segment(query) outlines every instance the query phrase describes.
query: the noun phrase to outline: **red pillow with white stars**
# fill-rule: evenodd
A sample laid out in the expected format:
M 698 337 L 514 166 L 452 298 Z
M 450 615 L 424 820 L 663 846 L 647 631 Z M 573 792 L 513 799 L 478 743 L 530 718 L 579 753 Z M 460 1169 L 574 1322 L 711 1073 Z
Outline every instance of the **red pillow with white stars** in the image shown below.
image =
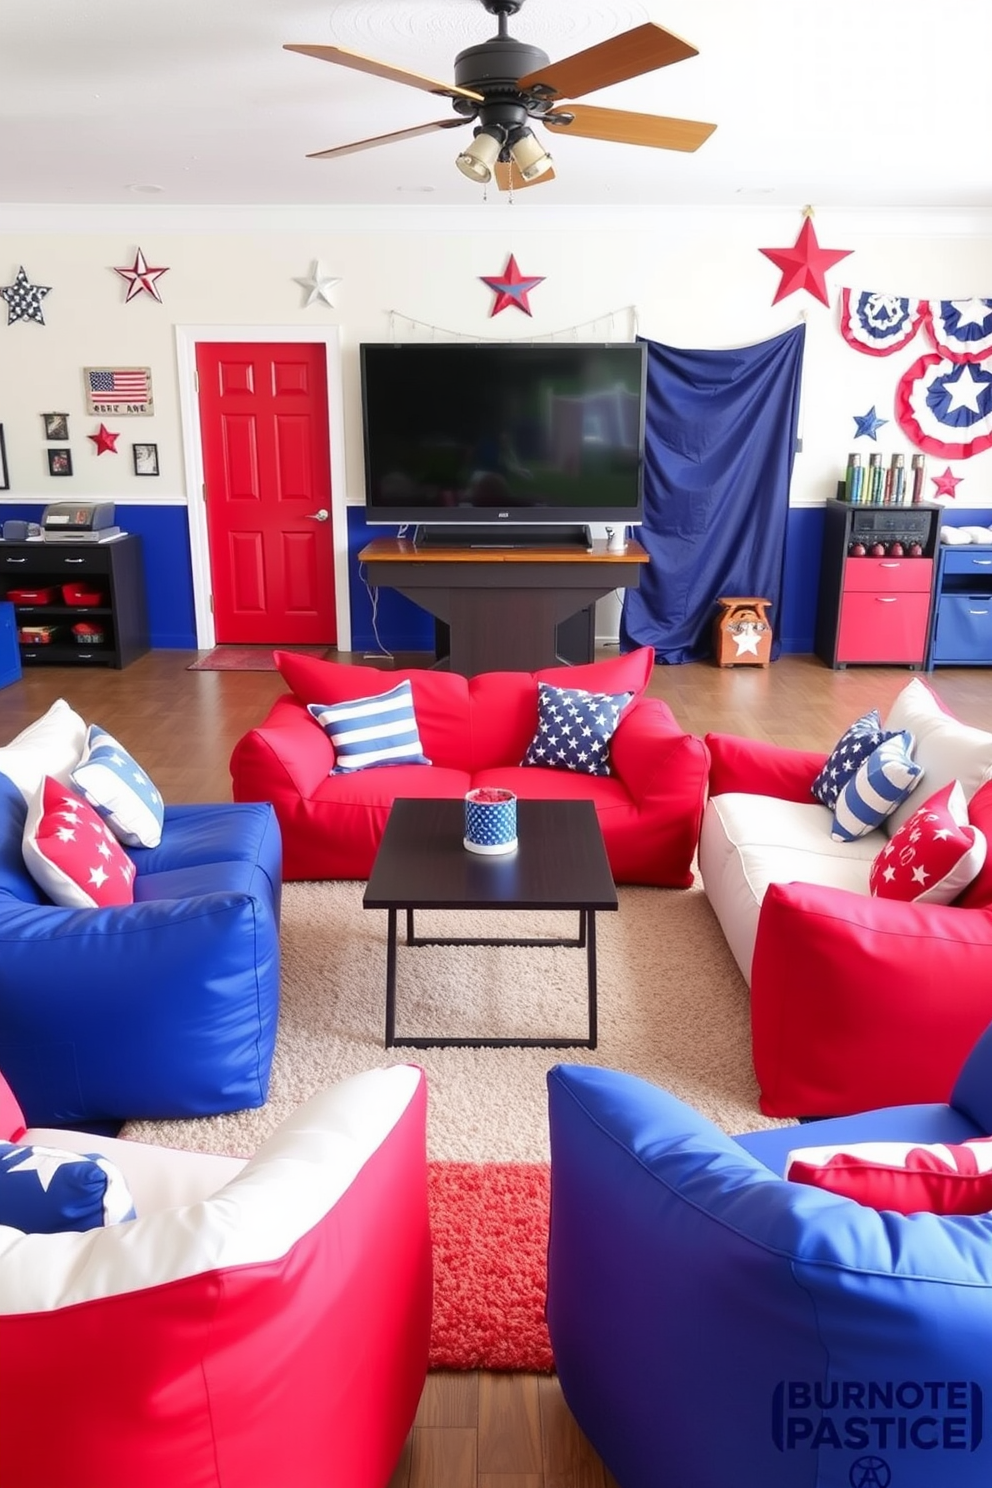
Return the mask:
M 906 820 L 876 857 L 870 870 L 870 891 L 873 896 L 908 901 L 949 904 L 976 878 L 986 859 L 987 839 L 980 829 L 969 824 L 967 804 L 961 783 L 955 780 L 935 793 Z
M 87 802 L 48 775 L 29 803 L 22 841 L 23 858 L 28 871 L 54 904 L 75 908 L 118 906 L 133 903 L 134 864 L 110 829 Z

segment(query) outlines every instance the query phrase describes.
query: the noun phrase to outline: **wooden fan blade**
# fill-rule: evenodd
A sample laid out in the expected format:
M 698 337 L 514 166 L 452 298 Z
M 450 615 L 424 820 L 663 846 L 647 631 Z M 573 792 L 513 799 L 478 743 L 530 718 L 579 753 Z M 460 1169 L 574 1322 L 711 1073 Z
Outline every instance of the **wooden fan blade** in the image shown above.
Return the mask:
M 697 150 L 713 132 L 717 125 L 681 119 L 581 105 L 569 106 L 568 113 L 574 116 L 571 123 L 555 123 L 552 118 L 541 118 L 542 126 L 559 134 L 566 134 L 609 141 L 690 152 Z
M 501 191 L 516 191 L 532 186 L 539 185 L 554 179 L 554 172 L 553 167 L 535 178 L 528 180 L 523 178 L 519 169 L 513 161 L 505 162 L 498 161 L 495 166 L 494 175 L 497 187 Z
M 525 90 L 539 84 L 551 90 L 557 97 L 574 98 L 697 55 L 699 51 L 686 41 L 655 24 L 649 22 L 520 78 L 517 86 Z
M 455 98 L 464 98 L 479 102 L 483 101 L 483 96 L 479 93 L 450 84 L 437 81 L 378 60 L 364 56 L 347 48 L 334 46 L 294 44 L 285 44 L 283 49 L 311 56 L 389 80 L 400 82 L 437 95 Z
M 420 125 L 317 152 L 309 153 L 306 158 L 322 159 L 349 154 L 401 140 L 420 136 L 437 130 L 463 126 L 467 121 L 460 118 L 450 118 Z

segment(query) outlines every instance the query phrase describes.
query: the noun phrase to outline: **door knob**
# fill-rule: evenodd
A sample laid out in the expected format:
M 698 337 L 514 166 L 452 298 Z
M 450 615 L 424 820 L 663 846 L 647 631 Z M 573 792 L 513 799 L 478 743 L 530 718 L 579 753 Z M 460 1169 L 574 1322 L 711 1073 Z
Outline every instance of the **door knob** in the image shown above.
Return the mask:
M 315 520 L 322 523 L 327 521 L 329 517 L 329 511 L 323 508 L 314 513 L 306 514 L 307 519 Z

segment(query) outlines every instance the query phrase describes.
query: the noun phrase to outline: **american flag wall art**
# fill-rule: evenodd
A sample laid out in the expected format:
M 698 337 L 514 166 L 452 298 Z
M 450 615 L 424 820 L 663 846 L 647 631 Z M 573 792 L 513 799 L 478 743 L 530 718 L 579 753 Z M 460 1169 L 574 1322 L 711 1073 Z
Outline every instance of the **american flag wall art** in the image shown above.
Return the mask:
M 88 412 L 93 414 L 144 415 L 153 413 L 151 373 L 148 367 L 114 368 L 90 367 L 84 369 L 84 380 Z

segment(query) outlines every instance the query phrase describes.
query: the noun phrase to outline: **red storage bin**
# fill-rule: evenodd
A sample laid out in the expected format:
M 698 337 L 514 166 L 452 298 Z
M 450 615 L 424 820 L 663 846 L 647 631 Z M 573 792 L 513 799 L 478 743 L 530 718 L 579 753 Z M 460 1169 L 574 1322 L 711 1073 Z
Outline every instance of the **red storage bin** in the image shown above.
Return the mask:
M 97 606 L 105 603 L 103 593 L 98 589 L 94 589 L 90 583 L 76 581 L 62 585 L 62 596 L 65 604 L 72 606 Z
M 105 641 L 105 631 L 103 627 L 91 622 L 78 622 L 72 626 L 72 633 L 77 644 L 84 645 L 102 645 Z
M 18 640 L 21 645 L 43 645 L 50 644 L 55 638 L 58 632 L 58 627 L 51 625 L 37 625 L 33 626 L 21 626 L 18 631 Z
M 6 595 L 6 599 L 15 604 L 36 605 L 52 604 L 58 600 L 59 590 L 54 586 L 33 589 L 27 588 L 17 588 L 9 590 Z

